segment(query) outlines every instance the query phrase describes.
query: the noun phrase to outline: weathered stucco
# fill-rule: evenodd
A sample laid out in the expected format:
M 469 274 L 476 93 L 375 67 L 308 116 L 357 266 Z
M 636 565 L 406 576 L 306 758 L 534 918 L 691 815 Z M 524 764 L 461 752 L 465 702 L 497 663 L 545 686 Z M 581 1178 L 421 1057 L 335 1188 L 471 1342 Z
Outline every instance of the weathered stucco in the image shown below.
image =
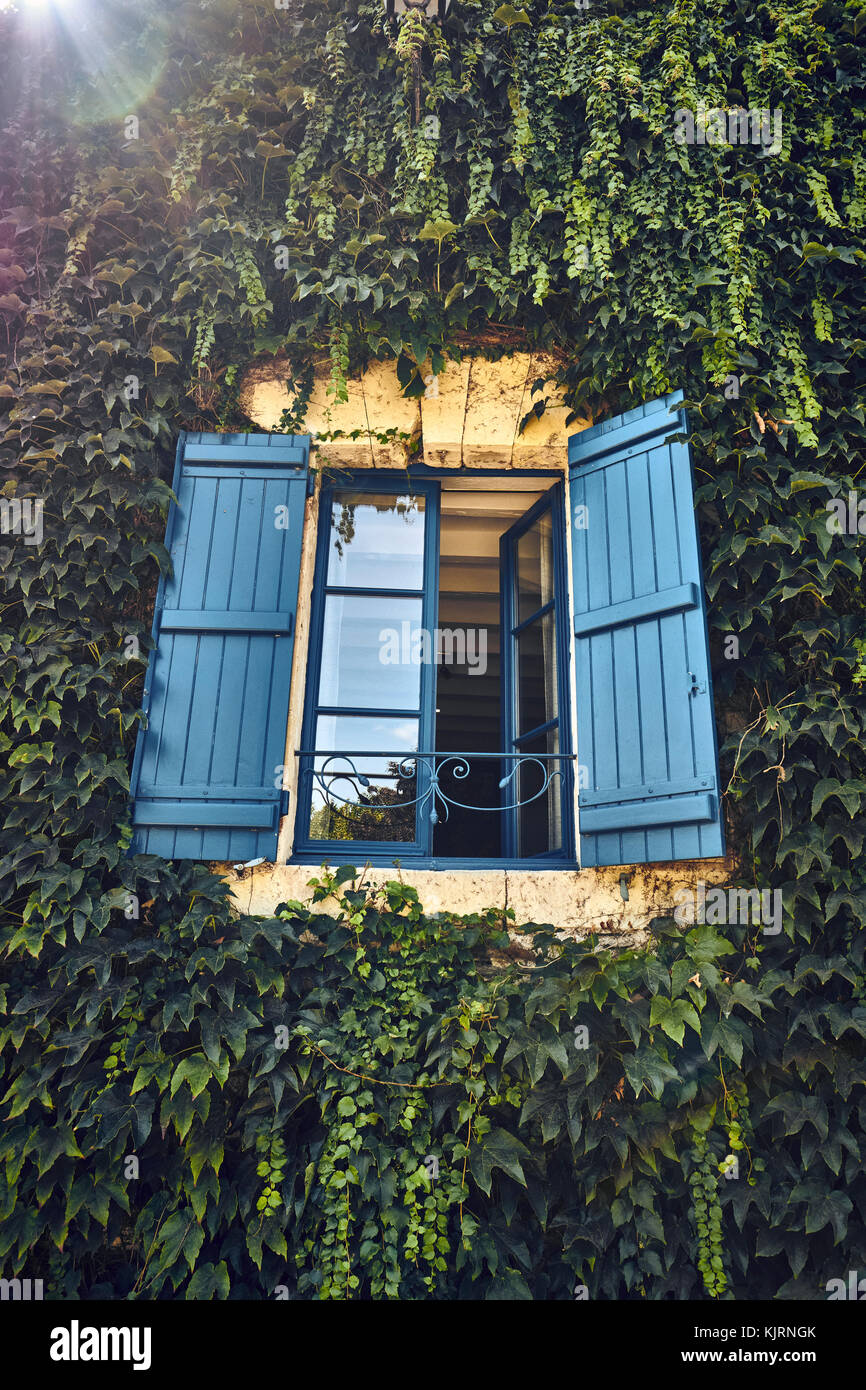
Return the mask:
M 303 427 L 315 437 L 338 431 L 346 435 L 360 431 L 358 439 L 340 438 L 320 444 L 321 460 L 341 466 L 390 468 L 405 466 L 405 447 L 398 442 L 382 442 L 374 437 L 393 429 L 420 442 L 418 461 L 437 467 L 508 468 L 564 468 L 568 436 L 591 423 L 588 419 L 565 425 L 569 412 L 551 383 L 537 394 L 531 389 L 537 380 L 556 372 L 556 360 L 549 354 L 521 352 L 494 362 L 466 355 L 460 362 L 449 362 L 440 375 L 428 378 L 427 396 L 409 399 L 403 396 L 393 362 L 376 362 L 348 381 L 348 401 L 335 403 L 327 393 L 330 365 L 325 362 L 316 367 L 314 387 Z M 276 357 L 247 371 L 241 396 L 245 411 L 265 430 L 275 429 L 289 401 L 285 386 L 290 373 L 285 361 Z M 550 402 L 540 419 L 531 419 L 521 433 L 519 424 L 537 402 L 547 397 Z
M 730 875 L 732 866 L 723 859 L 681 861 L 674 864 L 559 871 L 489 869 L 474 871 L 420 870 L 391 867 L 366 868 L 365 880 L 374 885 L 399 877 L 416 888 L 426 913 L 446 912 L 466 915 L 494 908 L 498 910 L 513 909 L 515 916 L 513 934 L 519 939 L 522 924 L 551 925 L 578 938 L 595 932 L 606 946 L 638 945 L 646 941 L 651 919 L 670 914 L 676 904 L 676 891 L 685 887 L 693 890 L 699 879 L 707 884 L 721 882 Z M 307 884 L 319 871 L 312 865 L 263 865 L 247 871 L 243 878 L 225 865 L 223 869 L 240 912 L 270 916 L 279 902 L 289 899 L 311 904 L 313 890 Z M 621 874 L 627 877 L 628 902 L 623 900 L 620 887 Z M 327 901 L 313 910 L 329 911 Z

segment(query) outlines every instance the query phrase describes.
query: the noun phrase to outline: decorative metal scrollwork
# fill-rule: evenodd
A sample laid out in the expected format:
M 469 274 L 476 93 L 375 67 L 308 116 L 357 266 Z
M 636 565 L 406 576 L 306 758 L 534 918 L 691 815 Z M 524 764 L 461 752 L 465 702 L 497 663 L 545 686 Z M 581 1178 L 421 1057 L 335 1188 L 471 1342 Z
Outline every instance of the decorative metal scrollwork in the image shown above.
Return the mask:
M 546 764 L 564 760 L 565 754 L 506 754 L 412 753 L 389 762 L 388 771 L 373 779 L 358 769 L 353 759 L 362 757 L 368 762 L 374 758 L 388 758 L 387 754 L 330 753 L 318 766 L 306 769 L 314 787 L 319 789 L 328 808 L 357 807 L 360 812 L 375 810 L 404 810 L 415 805 L 435 825 L 441 818 L 447 822 L 450 807 L 485 813 L 505 812 L 528 805 L 544 796 L 555 781 L 562 781 L 564 774 L 561 767 L 549 768 Z M 459 800 L 445 791 L 441 785 L 444 775 L 462 783 L 471 775 L 473 759 L 508 761 L 514 765 L 498 782 L 500 790 L 517 789 L 517 776 L 521 768 L 532 764 L 540 770 L 541 785 L 532 795 L 511 800 L 504 798 L 499 804 L 481 806 Z M 365 792 L 379 779 L 394 782 L 416 781 L 421 787 L 416 796 L 391 803 L 377 803 Z M 340 782 L 350 782 L 355 795 L 341 796 L 333 787 Z

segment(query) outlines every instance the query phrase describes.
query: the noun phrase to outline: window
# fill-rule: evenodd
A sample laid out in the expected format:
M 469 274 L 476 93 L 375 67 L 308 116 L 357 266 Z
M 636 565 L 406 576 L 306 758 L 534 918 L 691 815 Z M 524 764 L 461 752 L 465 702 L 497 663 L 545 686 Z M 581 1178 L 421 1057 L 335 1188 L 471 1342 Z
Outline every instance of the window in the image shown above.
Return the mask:
M 299 858 L 364 858 L 422 864 L 621 865 L 716 857 L 724 848 L 706 618 L 686 422 L 680 396 L 672 395 L 600 422 L 569 439 L 567 484 L 542 474 L 420 470 L 418 476 L 370 473 L 323 488 L 314 594 L 298 593 L 310 481 L 308 435 L 188 433 L 179 440 L 166 542 L 173 567 L 159 583 L 139 735 L 131 775 L 135 853 L 223 862 L 277 857 L 289 797 L 284 772 L 287 755 L 300 771 L 294 849 Z M 311 602 L 311 639 L 305 690 L 290 689 L 297 609 Z M 290 703 L 306 710 L 301 749 L 286 747 Z
M 564 615 L 563 487 L 542 476 L 467 475 L 435 477 L 377 474 L 330 486 L 322 494 L 304 742 L 301 752 L 296 853 L 384 858 L 488 861 L 573 858 L 570 761 L 567 732 L 567 640 Z

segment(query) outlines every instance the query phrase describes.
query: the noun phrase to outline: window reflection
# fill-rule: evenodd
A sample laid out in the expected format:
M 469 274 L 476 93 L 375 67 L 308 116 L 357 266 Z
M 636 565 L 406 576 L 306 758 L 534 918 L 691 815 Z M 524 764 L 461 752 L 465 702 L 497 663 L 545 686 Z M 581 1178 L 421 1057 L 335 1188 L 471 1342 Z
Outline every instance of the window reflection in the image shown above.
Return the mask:
M 561 820 L 562 812 L 562 777 L 558 775 L 563 765 L 555 758 L 546 758 L 538 755 L 558 753 L 560 749 L 558 729 L 554 728 L 519 748 L 519 752 L 526 757 L 535 755 L 540 761 L 521 763 L 517 776 L 521 804 L 518 814 L 518 852 L 521 857 L 528 857 L 560 849 L 562 844 Z M 549 775 L 549 785 L 542 791 Z
M 554 569 L 551 514 L 548 510 L 518 540 L 516 548 L 516 570 L 518 621 L 521 624 L 554 598 Z
M 381 842 L 412 842 L 415 838 L 417 782 L 415 761 L 412 757 L 418 746 L 418 722 L 414 719 L 321 715 L 317 722 L 315 771 L 321 776 L 313 776 L 309 833 L 311 838 L 335 841 L 362 840 Z M 385 748 L 391 756 L 376 756 Z M 340 750 L 329 758 L 328 749 Z
M 419 709 L 421 670 L 420 664 L 400 659 L 411 647 L 413 634 L 420 628 L 422 620 L 422 599 L 365 595 L 329 594 L 325 606 L 319 703 L 324 706 L 370 708 Z
M 558 696 L 555 621 L 553 611 L 548 612 L 517 634 L 518 712 L 517 725 L 519 734 L 526 734 L 558 717 Z
M 423 586 L 424 533 L 424 496 L 401 496 L 344 490 L 335 493 L 331 513 L 331 528 L 327 582 L 329 586 L 344 587 L 421 590 Z

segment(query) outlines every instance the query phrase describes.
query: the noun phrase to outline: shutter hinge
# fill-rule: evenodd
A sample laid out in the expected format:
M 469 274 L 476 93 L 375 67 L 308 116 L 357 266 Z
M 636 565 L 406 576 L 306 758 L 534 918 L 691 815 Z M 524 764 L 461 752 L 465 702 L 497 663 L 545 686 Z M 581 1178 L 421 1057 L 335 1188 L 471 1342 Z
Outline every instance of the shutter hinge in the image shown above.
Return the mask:
M 706 693 L 706 683 L 700 681 L 697 675 L 689 670 L 688 675 L 690 683 L 687 694 L 690 696 Z
M 316 470 L 308 469 L 306 484 L 306 496 L 309 498 L 314 495 L 316 482 Z
M 287 815 L 289 810 L 289 798 L 290 794 L 288 790 L 282 790 L 280 794 L 279 811 L 280 818 Z

